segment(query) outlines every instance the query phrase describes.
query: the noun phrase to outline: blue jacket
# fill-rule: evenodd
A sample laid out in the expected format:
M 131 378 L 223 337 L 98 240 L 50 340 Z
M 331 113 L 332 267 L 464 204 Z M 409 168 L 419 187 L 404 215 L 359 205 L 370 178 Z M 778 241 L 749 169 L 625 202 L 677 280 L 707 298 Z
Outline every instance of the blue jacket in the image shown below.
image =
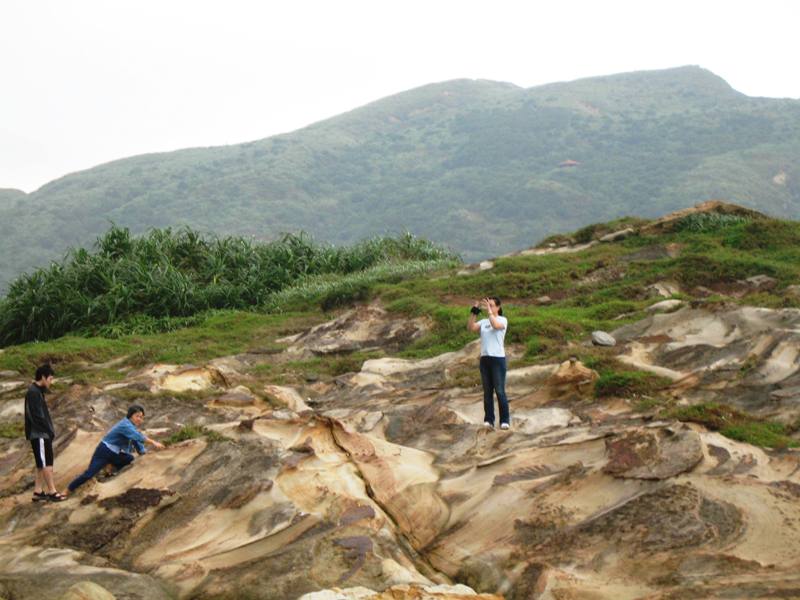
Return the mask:
M 105 445 L 115 453 L 124 452 L 131 453 L 131 446 L 134 446 L 138 454 L 144 454 L 146 451 L 144 444 L 146 438 L 142 433 L 138 431 L 132 422 L 127 417 L 122 419 L 111 428 L 101 441 Z

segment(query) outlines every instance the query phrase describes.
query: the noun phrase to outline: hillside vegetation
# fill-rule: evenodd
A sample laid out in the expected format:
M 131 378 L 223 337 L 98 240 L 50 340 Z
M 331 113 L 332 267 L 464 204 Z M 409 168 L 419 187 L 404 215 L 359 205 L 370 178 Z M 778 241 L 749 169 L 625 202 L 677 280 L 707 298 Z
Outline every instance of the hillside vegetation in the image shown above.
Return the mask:
M 457 258 L 437 246 L 408 234 L 394 238 L 373 238 L 347 248 L 316 244 L 304 235 L 286 235 L 278 241 L 260 244 L 241 237 L 207 238 L 190 229 L 153 230 L 143 237 L 133 237 L 128 229 L 113 227 L 95 244 L 94 250 L 72 249 L 63 261 L 21 276 L 12 283 L 7 297 L 0 301 L 0 345 L 45 340 L 71 333 L 118 336 L 124 333 L 162 331 L 198 322 L 198 314 L 215 309 L 281 308 L 292 300 L 290 295 L 278 293 L 290 287 L 318 293 L 320 303 L 327 308 L 335 306 L 342 289 L 362 289 L 364 282 L 391 279 L 410 272 L 420 272 L 454 262 Z M 329 277 L 337 275 L 336 285 L 324 285 Z
M 344 250 L 313 246 L 305 238 L 289 238 L 276 245 L 248 246 L 241 240 L 206 240 L 187 230 L 181 232 L 157 231 L 138 239 L 115 227 L 99 241 L 97 251 L 73 250 L 71 262 L 18 279 L 0 310 L 6 344 L 36 327 L 37 315 L 49 314 L 71 335 L 50 342 L 8 346 L 0 356 L 0 367 L 28 372 L 44 359 L 57 363 L 60 373 L 84 379 L 119 377 L 113 368 L 85 371 L 86 361 L 102 363 L 122 354 L 133 367 L 155 362 L 192 363 L 241 352 L 273 353 L 283 348 L 278 339 L 329 319 L 342 308 L 376 301 L 399 317 L 424 317 L 432 324 L 428 334 L 402 348 L 399 357 L 426 358 L 461 349 L 475 337 L 465 329 L 467 309 L 474 299 L 490 294 L 500 296 L 512 326 L 505 341 L 513 350 L 512 368 L 563 361 L 572 355 L 599 373 L 596 397 L 623 397 L 642 402 L 642 410 L 656 407 L 675 418 L 706 423 L 738 439 L 771 446 L 795 445 L 789 436 L 800 424 L 762 423 L 747 413 L 714 404 L 678 409 L 660 394 L 670 381 L 619 362 L 613 355 L 582 343 L 593 330 L 611 330 L 643 319 L 655 301 L 651 285 L 670 280 L 681 290 L 672 296 L 696 308 L 747 306 L 800 308 L 800 296 L 789 288 L 800 280 L 800 223 L 770 218 L 740 208 L 730 213 L 696 212 L 664 223 L 639 219 L 598 224 L 561 237 L 560 243 L 595 242 L 579 252 L 522 253 L 496 259 L 491 269 L 463 274 L 453 257 L 430 244 L 410 238 L 375 240 Z M 359 370 L 364 360 L 384 356 L 382 351 L 318 356 L 265 366 L 255 374 L 267 383 L 285 385 Z M 249 287 L 242 284 L 253 274 L 277 266 L 269 260 L 229 271 L 208 267 L 223 260 L 225 249 L 242 259 L 282 252 L 295 258 L 278 266 L 308 275 L 296 281 L 289 275 Z M 88 282 L 144 268 L 136 262 L 149 251 L 170 254 L 147 273 L 91 296 Z M 597 243 L 599 236 L 633 225 L 633 232 L 619 242 Z M 108 319 L 114 306 L 117 320 L 80 320 L 87 305 Z M 461 385 L 478 386 L 476 370 L 452 374 Z M 752 286 L 744 280 L 758 275 L 771 278 L 770 286 Z M 123 286 L 155 280 L 169 285 L 137 288 Z M 720 410 L 732 416 L 727 425 L 718 425 Z M 35 294 L 40 289 L 51 289 L 51 295 Z M 176 280 L 184 287 L 175 293 Z
M 199 231 L 275 240 L 284 232 L 307 231 L 317 239 L 340 244 L 406 230 L 450 247 L 469 262 L 525 247 L 547 235 L 630 214 L 651 217 L 710 198 L 724 198 L 779 217 L 796 218 L 800 213 L 800 101 L 745 97 L 708 71 L 693 66 L 662 71 L 631 73 L 523 89 L 507 83 L 461 80 L 434 84 L 392 96 L 292 133 L 242 144 L 139 156 L 110 163 L 56 180 L 30 195 L 8 194 L 0 203 L 0 289 L 17 274 L 61 257 L 68 247 L 86 246 L 113 222 L 138 234 L 152 228 L 186 225 Z

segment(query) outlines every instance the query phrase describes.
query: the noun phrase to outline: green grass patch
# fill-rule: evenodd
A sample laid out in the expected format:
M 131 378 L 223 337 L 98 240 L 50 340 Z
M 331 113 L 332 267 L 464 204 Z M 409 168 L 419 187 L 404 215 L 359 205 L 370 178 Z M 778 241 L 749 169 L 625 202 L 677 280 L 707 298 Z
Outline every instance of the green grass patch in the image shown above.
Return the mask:
M 328 275 L 311 277 L 284 290 L 271 294 L 265 301 L 262 308 L 268 312 L 276 312 L 319 309 L 326 311 L 368 300 L 371 296 L 373 287 L 379 283 L 395 283 L 405 279 L 454 266 L 454 260 L 447 259 L 438 261 L 415 261 L 397 264 L 382 264 L 364 271 L 347 275 Z
M 0 423 L 0 438 L 13 439 L 21 438 L 25 436 L 24 425 L 21 421 L 11 421 L 9 422 L 4 422 Z
M 612 397 L 631 398 L 646 396 L 654 396 L 670 384 L 670 380 L 645 371 L 627 370 L 617 370 L 601 369 L 595 387 L 595 397 L 600 398 Z
M 783 424 L 761 419 L 724 404 L 716 403 L 702 403 L 689 406 L 672 408 L 666 412 L 665 416 L 679 420 L 699 423 L 732 439 L 762 447 L 781 449 L 800 446 L 800 442 L 790 437 L 791 429 Z
M 218 432 L 201 425 L 190 424 L 182 427 L 178 430 L 162 441 L 167 447 L 187 440 L 201 437 L 205 437 L 209 443 L 214 443 L 231 440 Z
M 722 240 L 724 245 L 731 248 L 747 251 L 758 250 L 775 251 L 783 248 L 800 247 L 800 223 L 776 219 L 760 219 L 747 222 L 726 232 Z
M 288 313 L 277 315 L 268 315 L 246 311 L 216 311 L 207 313 L 202 323 L 195 326 L 164 333 L 125 336 L 115 339 L 96 337 L 87 338 L 68 336 L 45 342 L 35 342 L 9 347 L 0 356 L 0 369 L 10 369 L 32 374 L 41 363 L 52 363 L 58 377 L 72 377 L 88 383 L 107 379 L 110 371 L 117 371 L 113 378 L 121 377 L 117 370 L 123 365 L 134 368 L 155 362 L 183 364 L 188 363 L 200 363 L 215 358 L 275 346 L 274 339 L 295 331 L 304 329 L 325 320 L 325 316 L 318 313 Z M 87 368 L 87 363 L 103 363 L 118 357 L 125 357 L 121 364 L 109 369 L 96 370 Z

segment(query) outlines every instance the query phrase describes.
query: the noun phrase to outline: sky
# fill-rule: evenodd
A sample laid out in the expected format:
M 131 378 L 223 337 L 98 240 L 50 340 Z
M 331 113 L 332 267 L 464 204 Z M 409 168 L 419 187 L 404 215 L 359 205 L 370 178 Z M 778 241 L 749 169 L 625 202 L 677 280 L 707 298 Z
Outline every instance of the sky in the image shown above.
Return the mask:
M 722 77 L 737 90 L 751 96 L 800 98 L 800 78 L 796 74 L 798 3 L 794 0 L 637 0 L 506 1 L 440 0 L 217 0 L 1 0 L 0 15 L 0 188 L 16 188 L 29 192 L 65 174 L 131 155 L 193 147 L 240 143 L 290 131 L 419 85 L 459 78 L 505 81 L 524 87 L 630 71 L 698 65 Z

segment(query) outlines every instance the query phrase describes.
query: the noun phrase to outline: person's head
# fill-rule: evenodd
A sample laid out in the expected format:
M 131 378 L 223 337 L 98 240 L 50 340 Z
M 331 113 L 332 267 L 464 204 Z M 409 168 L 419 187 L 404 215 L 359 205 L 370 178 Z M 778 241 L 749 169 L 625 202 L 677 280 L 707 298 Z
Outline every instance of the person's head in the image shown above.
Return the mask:
M 136 404 L 132 404 L 128 409 L 127 414 L 127 418 L 133 422 L 137 427 L 141 425 L 144 419 L 145 414 L 145 410 L 143 406 Z
M 503 314 L 503 310 L 501 307 L 501 301 L 499 297 L 488 297 L 489 302 L 492 307 L 494 312 L 500 316 L 504 315 Z
M 53 369 L 50 364 L 43 364 L 36 369 L 35 376 L 35 383 L 41 387 L 49 388 L 52 383 L 55 374 Z

